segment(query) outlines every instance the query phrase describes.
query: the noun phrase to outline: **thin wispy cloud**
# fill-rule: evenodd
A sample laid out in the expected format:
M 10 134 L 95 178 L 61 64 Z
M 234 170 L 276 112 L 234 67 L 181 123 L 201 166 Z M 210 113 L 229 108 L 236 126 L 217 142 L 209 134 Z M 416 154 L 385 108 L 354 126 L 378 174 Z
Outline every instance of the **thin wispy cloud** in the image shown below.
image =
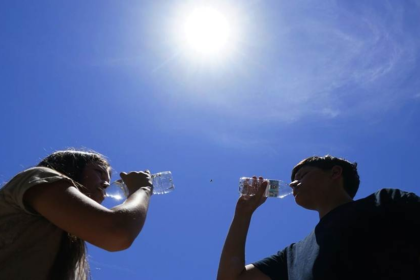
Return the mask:
M 322 9 L 286 10 L 283 15 L 283 25 L 273 26 L 260 26 L 269 30 L 270 36 L 266 41 L 260 40 L 242 54 L 242 59 L 234 64 L 237 80 L 235 85 L 224 87 L 217 84 L 207 84 L 192 95 L 194 105 L 221 118 L 240 123 L 249 122 L 249 126 L 257 127 L 261 124 L 290 126 L 296 123 L 317 119 L 322 121 L 351 119 L 374 125 L 387 116 L 390 111 L 398 110 L 413 96 L 413 92 L 420 92 L 419 82 L 407 81 L 407 77 L 414 76 L 420 55 L 420 41 L 417 35 L 420 31 L 420 19 L 416 16 L 420 10 L 419 6 L 398 2 L 356 5 L 339 2 L 330 1 L 324 3 Z M 271 145 L 266 136 L 252 135 L 243 138 L 244 127 L 238 128 L 234 131 L 225 131 L 221 128 L 215 128 L 215 141 L 227 147 L 237 147 L 246 148 Z
M 412 90 L 405 91 L 398 88 L 404 79 L 414 68 L 419 56 L 418 50 L 420 46 L 419 40 L 411 35 L 416 26 L 407 26 L 406 10 L 401 7 L 401 2 L 386 6 L 386 10 L 375 13 L 375 7 L 365 7 L 361 14 L 347 10 L 347 7 L 334 7 L 337 18 L 322 19 L 322 15 L 310 15 L 317 20 L 301 18 L 302 22 L 291 30 L 289 38 L 282 38 L 290 41 L 297 51 L 288 53 L 293 59 L 294 64 L 276 66 L 287 69 L 269 81 L 271 92 L 266 97 L 265 103 L 267 107 L 280 108 L 283 113 L 297 120 L 307 115 L 318 114 L 327 118 L 334 118 L 340 115 L 359 114 L 364 112 L 375 113 L 381 113 L 406 100 L 407 95 L 411 94 Z M 267 119 L 272 119 L 272 115 L 266 114 Z M 419 19 L 410 18 L 416 21 L 420 27 Z M 295 34 L 303 34 L 304 40 L 300 36 Z M 291 75 L 297 78 L 292 80 Z
M 89 260 L 91 267 L 91 269 L 98 270 L 104 270 L 115 273 L 116 272 L 121 272 L 127 274 L 134 275 L 138 274 L 134 271 L 126 267 L 122 267 L 118 265 L 111 264 L 107 264 L 93 260 L 91 256 L 90 255 Z

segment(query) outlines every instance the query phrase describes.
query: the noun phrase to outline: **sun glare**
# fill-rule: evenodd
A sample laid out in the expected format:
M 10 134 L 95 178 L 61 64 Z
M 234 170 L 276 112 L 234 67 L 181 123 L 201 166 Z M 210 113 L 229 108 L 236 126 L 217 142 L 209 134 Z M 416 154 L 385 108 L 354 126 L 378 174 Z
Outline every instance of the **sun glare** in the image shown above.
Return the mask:
M 229 23 L 224 15 L 215 9 L 209 8 L 199 8 L 194 10 L 187 18 L 184 25 L 185 39 L 188 47 L 192 50 L 203 55 L 212 55 L 228 51 L 227 50 L 231 31 L 230 28 Z

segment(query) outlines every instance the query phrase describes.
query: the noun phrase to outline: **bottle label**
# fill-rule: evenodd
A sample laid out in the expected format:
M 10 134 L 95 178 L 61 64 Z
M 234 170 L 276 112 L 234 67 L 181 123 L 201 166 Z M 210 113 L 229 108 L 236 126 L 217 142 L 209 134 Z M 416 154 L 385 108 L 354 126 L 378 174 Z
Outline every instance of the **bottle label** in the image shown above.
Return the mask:
M 269 180 L 269 186 L 267 187 L 268 191 L 267 195 L 265 196 L 270 197 L 278 197 L 279 195 L 279 181 L 275 180 Z

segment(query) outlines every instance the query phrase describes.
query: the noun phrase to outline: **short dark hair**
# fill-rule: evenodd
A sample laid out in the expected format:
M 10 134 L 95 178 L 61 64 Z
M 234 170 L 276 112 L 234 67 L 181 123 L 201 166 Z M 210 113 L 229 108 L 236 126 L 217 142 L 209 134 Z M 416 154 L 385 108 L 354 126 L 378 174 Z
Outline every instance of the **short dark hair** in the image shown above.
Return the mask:
M 293 168 L 291 176 L 291 180 L 293 181 L 296 173 L 304 166 L 313 166 L 321 169 L 325 171 L 330 170 L 335 166 L 340 166 L 342 169 L 343 182 L 344 188 L 351 198 L 354 198 L 359 188 L 360 180 L 357 169 L 357 162 L 352 163 L 347 160 L 343 158 L 339 158 L 328 155 L 322 157 L 316 156 L 309 157 L 305 159 L 300 162 Z

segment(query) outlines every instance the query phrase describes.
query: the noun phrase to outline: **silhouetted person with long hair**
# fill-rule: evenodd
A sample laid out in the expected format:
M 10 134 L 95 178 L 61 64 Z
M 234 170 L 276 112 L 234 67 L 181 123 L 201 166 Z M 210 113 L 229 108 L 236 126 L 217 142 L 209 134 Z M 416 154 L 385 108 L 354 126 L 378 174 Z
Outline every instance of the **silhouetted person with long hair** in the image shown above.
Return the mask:
M 120 174 L 129 190 L 128 198 L 123 204 L 108 210 L 100 204 L 104 199 L 104 189 L 109 186 L 111 168 L 105 157 L 98 153 L 73 150 L 65 150 L 53 153 L 41 161 L 36 167 L 30 168 L 18 174 L 0 189 L 0 279 L 89 279 L 89 267 L 86 257 L 85 241 L 109 251 L 119 251 L 130 247 L 144 225 L 153 188 L 149 171 Z

